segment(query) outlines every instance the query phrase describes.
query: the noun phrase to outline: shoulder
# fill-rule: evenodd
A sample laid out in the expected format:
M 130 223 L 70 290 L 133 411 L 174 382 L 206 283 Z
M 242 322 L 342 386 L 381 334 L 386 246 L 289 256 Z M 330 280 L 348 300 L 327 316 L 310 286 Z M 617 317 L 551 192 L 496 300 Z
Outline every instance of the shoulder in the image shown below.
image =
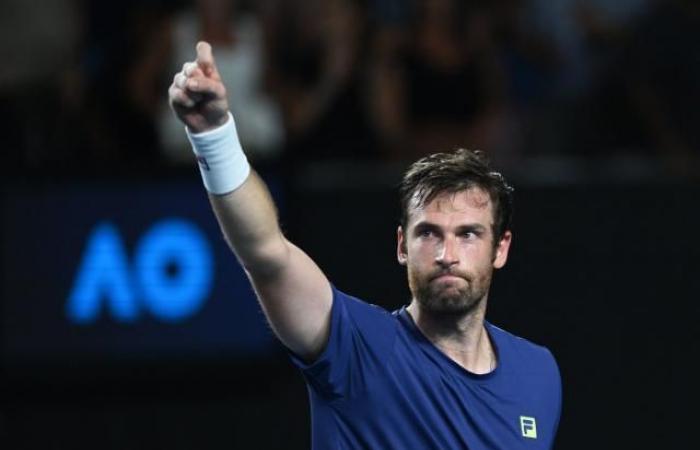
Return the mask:
M 492 337 L 496 342 L 499 352 L 506 354 L 509 359 L 517 362 L 520 367 L 529 370 L 545 371 L 559 379 L 559 370 L 555 359 L 552 353 L 548 348 L 530 341 L 507 331 L 499 327 L 487 322 L 489 331 Z
M 347 319 L 357 324 L 380 325 L 396 324 L 397 318 L 385 309 L 368 301 L 363 300 L 357 297 L 347 294 L 332 285 L 333 297 L 333 309 L 337 309 L 341 317 L 343 316 Z

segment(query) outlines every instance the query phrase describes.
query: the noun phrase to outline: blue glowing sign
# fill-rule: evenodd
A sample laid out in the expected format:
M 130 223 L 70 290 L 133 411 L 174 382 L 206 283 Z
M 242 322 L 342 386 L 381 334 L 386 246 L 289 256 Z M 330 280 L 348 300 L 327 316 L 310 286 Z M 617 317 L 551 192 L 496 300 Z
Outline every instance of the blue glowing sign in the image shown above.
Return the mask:
M 269 357 L 280 349 L 266 321 L 246 273 L 224 241 L 200 181 L 191 176 L 188 181 L 140 180 L 67 183 L 45 187 L 9 186 L 0 196 L 3 220 L 0 229 L 0 287 L 0 367 L 34 364 L 63 367 L 66 357 L 77 367 L 84 363 L 91 367 L 103 362 L 118 364 L 171 362 L 234 361 L 243 358 Z
M 70 320 L 79 324 L 93 323 L 98 317 L 104 304 L 110 316 L 118 322 L 135 322 L 144 308 L 157 319 L 168 322 L 177 322 L 191 317 L 200 309 L 211 292 L 213 277 L 213 257 L 206 237 L 193 223 L 181 219 L 169 218 L 158 222 L 145 233 L 135 247 L 133 266 L 129 265 L 125 247 L 116 227 L 110 223 L 101 223 L 93 230 L 88 239 L 85 251 L 66 305 L 66 313 Z

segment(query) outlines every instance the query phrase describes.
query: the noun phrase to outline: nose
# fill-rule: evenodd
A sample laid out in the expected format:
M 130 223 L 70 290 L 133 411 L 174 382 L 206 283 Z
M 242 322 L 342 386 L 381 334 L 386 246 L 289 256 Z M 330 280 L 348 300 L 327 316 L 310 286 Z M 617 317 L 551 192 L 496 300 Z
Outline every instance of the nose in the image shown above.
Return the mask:
M 449 267 L 458 263 L 459 259 L 457 252 L 455 239 L 452 237 L 445 237 L 442 242 L 442 245 L 438 249 L 436 257 L 436 263 L 444 267 Z

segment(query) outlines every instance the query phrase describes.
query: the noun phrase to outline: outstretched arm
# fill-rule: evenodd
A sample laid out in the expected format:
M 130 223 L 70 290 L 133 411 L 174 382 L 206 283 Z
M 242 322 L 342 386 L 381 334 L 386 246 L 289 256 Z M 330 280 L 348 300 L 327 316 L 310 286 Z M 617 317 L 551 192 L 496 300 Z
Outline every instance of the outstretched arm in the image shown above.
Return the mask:
M 265 184 L 253 170 L 247 171 L 247 162 L 242 154 L 226 155 L 225 169 L 210 167 L 206 159 L 198 158 L 207 169 L 202 169 L 213 209 L 227 241 L 246 271 L 255 289 L 264 311 L 276 335 L 288 348 L 308 361 L 313 360 L 325 347 L 329 331 L 332 293 L 329 281 L 315 263 L 301 250 L 285 238 L 279 227 L 276 209 Z M 196 61 L 184 64 L 182 71 L 176 74 L 169 90 L 170 104 L 178 117 L 187 127 L 195 142 L 205 132 L 209 135 L 225 132 L 235 135 L 235 130 L 230 123 L 225 86 L 220 79 L 209 43 L 199 42 Z M 230 177 L 242 179 L 229 183 Z M 211 158 L 218 162 L 219 156 Z M 215 181 L 206 179 L 213 176 Z

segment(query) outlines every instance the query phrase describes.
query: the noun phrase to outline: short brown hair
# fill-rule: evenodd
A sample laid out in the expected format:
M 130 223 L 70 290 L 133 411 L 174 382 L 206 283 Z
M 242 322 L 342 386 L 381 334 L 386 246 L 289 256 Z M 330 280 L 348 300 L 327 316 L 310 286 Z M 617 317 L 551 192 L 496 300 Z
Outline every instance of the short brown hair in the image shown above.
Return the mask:
M 422 158 L 411 165 L 404 175 L 399 187 L 401 219 L 401 226 L 406 230 L 411 202 L 415 201 L 415 207 L 421 207 L 428 203 L 440 194 L 445 193 L 456 193 L 476 187 L 481 188 L 489 194 L 493 207 L 494 223 L 493 227 L 494 245 L 499 242 L 512 225 L 513 195 L 513 189 L 499 172 L 493 171 L 484 153 L 478 150 L 468 150 L 460 148 L 450 153 L 436 153 Z

